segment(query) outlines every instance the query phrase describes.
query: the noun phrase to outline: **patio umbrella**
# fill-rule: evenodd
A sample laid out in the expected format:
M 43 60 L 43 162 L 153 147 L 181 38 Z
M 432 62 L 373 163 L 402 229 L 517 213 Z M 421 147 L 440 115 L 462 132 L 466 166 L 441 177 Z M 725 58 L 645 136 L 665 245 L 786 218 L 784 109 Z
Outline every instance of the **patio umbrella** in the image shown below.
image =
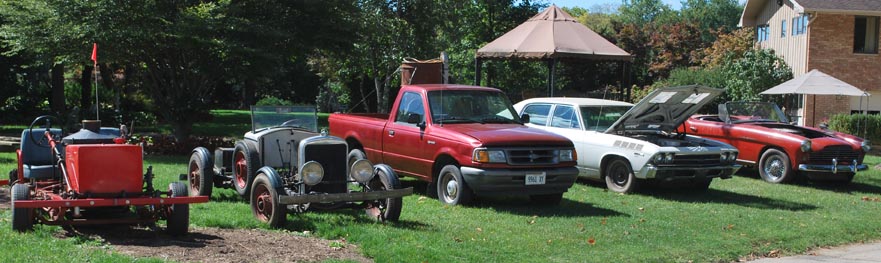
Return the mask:
M 764 95 L 781 94 L 825 95 L 862 96 L 870 96 L 870 94 L 856 87 L 845 82 L 820 71 L 815 68 L 808 73 L 799 77 L 790 80 L 760 93 Z M 812 114 L 815 115 L 816 107 L 816 96 L 814 96 L 812 105 L 813 107 Z M 812 118 L 812 126 L 815 125 L 815 118 Z

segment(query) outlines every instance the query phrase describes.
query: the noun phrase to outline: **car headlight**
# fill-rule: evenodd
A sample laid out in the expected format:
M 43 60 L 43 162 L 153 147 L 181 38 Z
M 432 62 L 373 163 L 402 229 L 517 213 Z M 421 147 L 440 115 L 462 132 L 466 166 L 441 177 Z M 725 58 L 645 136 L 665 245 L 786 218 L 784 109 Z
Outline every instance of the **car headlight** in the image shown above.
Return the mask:
M 323 166 L 319 163 L 315 161 L 310 161 L 301 166 L 300 172 L 301 178 L 305 184 L 310 185 L 315 185 L 321 182 L 323 178 L 324 172 Z
M 810 152 L 811 150 L 811 141 L 809 140 L 803 140 L 800 146 L 800 150 L 803 152 Z
M 365 159 L 360 159 L 355 161 L 350 169 L 350 174 L 351 178 L 360 183 L 366 184 L 373 179 L 374 175 L 373 164 L 369 160 Z
M 720 162 L 724 162 L 722 163 L 728 162 L 729 158 L 729 153 L 727 152 L 722 152 L 720 155 Z
M 491 150 L 480 148 L 475 150 L 471 159 L 475 162 L 486 163 L 503 163 L 507 162 L 506 156 L 504 151 L 500 150 Z
M 562 163 L 563 162 L 575 161 L 577 157 L 576 158 L 576 154 L 574 150 L 568 149 L 570 150 L 560 150 L 559 153 L 559 159 Z
M 656 164 L 661 164 L 663 162 L 664 158 L 664 154 L 663 153 L 659 153 L 655 155 L 654 154 L 653 161 Z
M 729 155 L 729 162 L 733 163 L 736 162 L 737 157 L 738 153 L 739 152 L 731 152 Z
M 664 157 L 664 162 L 667 163 L 673 163 L 674 157 L 674 153 L 666 153 Z
M 869 140 L 864 140 L 861 144 L 861 148 L 862 148 L 864 152 L 869 152 L 871 150 L 871 146 Z

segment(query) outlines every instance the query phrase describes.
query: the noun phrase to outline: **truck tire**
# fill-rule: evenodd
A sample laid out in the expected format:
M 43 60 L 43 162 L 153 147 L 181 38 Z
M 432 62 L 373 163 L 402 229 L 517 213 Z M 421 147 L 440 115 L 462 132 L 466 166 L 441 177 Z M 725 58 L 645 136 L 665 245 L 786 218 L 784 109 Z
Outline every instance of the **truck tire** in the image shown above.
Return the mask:
M 772 148 L 765 151 L 761 156 L 758 169 L 762 179 L 770 183 L 784 183 L 790 181 L 794 176 L 790 164 L 790 159 L 785 153 L 777 149 Z
M 249 191 L 259 165 L 259 157 L 255 149 L 253 149 L 247 145 L 244 141 L 238 141 L 235 145 L 232 166 L 232 174 L 233 172 L 232 184 L 234 188 L 239 195 L 247 200 L 249 196 Z
M 365 211 L 368 216 L 378 221 L 390 221 L 395 222 L 399 219 L 402 208 L 402 197 L 395 198 L 387 198 L 385 199 L 372 201 Z M 369 184 L 370 189 L 377 191 L 400 189 L 401 185 L 396 174 L 390 169 L 387 171 L 392 171 L 391 174 L 387 173 L 382 169 L 377 169 L 378 171 L 377 175 Z
M 11 222 L 13 230 L 23 232 L 32 230 L 34 221 L 32 208 L 15 208 L 15 201 L 24 200 L 30 200 L 30 191 L 28 185 L 24 184 L 14 184 L 11 190 L 12 210 L 12 222 Z
M 259 221 L 268 223 L 270 227 L 275 228 L 283 227 L 286 223 L 287 211 L 287 206 L 277 202 L 279 194 L 275 188 L 273 188 L 268 176 L 260 172 L 256 177 L 251 188 L 250 204 L 253 214 Z
M 166 229 L 167 233 L 173 236 L 179 236 L 187 234 L 189 225 L 189 208 L 188 204 L 174 204 L 169 206 L 168 207 L 167 224 Z M 180 182 L 173 182 L 169 184 L 169 189 L 171 192 L 171 197 L 185 197 L 189 195 L 187 186 Z
M 206 148 L 202 147 L 198 147 L 192 154 L 188 166 L 188 181 L 190 189 L 190 196 L 209 196 L 210 198 L 213 188 L 213 176 L 214 178 L 213 163 L 210 154 L 205 154 L 208 152 Z
M 630 193 L 635 192 L 639 188 L 641 181 L 636 178 L 628 161 L 622 158 L 612 158 L 603 169 L 603 176 L 608 189 L 614 192 L 623 193 Z
M 464 180 L 459 167 L 452 165 L 446 165 L 441 170 L 437 178 L 437 188 L 438 198 L 443 204 L 450 205 L 463 205 L 469 203 L 473 197 L 473 193 Z

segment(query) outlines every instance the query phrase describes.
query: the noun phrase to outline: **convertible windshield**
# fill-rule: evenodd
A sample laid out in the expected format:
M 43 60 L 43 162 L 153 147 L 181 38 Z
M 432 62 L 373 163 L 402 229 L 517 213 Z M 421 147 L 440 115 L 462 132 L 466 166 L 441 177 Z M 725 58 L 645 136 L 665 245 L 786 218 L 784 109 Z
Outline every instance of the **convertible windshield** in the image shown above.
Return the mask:
M 432 117 L 432 123 L 521 123 L 514 110 L 510 101 L 503 93 L 490 91 L 476 90 L 448 90 L 446 91 L 429 91 L 428 96 Z
M 308 131 L 317 132 L 317 112 L 315 106 L 251 106 L 252 128 L 252 132 L 260 129 L 279 126 L 294 127 L 301 128 Z
M 581 106 L 581 113 L 583 118 L 584 126 L 588 131 L 604 131 L 617 121 L 621 116 L 631 108 L 630 106 Z
M 775 122 L 788 123 L 788 120 L 780 109 L 776 104 L 768 102 L 730 102 L 726 104 L 727 114 L 730 121 L 734 123 L 751 122 Z

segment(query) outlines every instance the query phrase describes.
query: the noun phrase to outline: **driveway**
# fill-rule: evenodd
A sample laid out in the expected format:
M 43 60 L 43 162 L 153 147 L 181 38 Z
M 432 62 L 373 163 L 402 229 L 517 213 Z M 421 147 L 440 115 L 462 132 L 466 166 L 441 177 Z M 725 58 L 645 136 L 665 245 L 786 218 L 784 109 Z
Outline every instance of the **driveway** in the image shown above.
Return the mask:
M 815 250 L 805 255 L 794 256 L 778 258 L 767 258 L 751 261 L 755 263 L 797 263 L 824 262 L 847 263 L 861 263 L 874 262 L 881 263 L 881 241 L 873 243 L 848 245 L 839 247 Z

